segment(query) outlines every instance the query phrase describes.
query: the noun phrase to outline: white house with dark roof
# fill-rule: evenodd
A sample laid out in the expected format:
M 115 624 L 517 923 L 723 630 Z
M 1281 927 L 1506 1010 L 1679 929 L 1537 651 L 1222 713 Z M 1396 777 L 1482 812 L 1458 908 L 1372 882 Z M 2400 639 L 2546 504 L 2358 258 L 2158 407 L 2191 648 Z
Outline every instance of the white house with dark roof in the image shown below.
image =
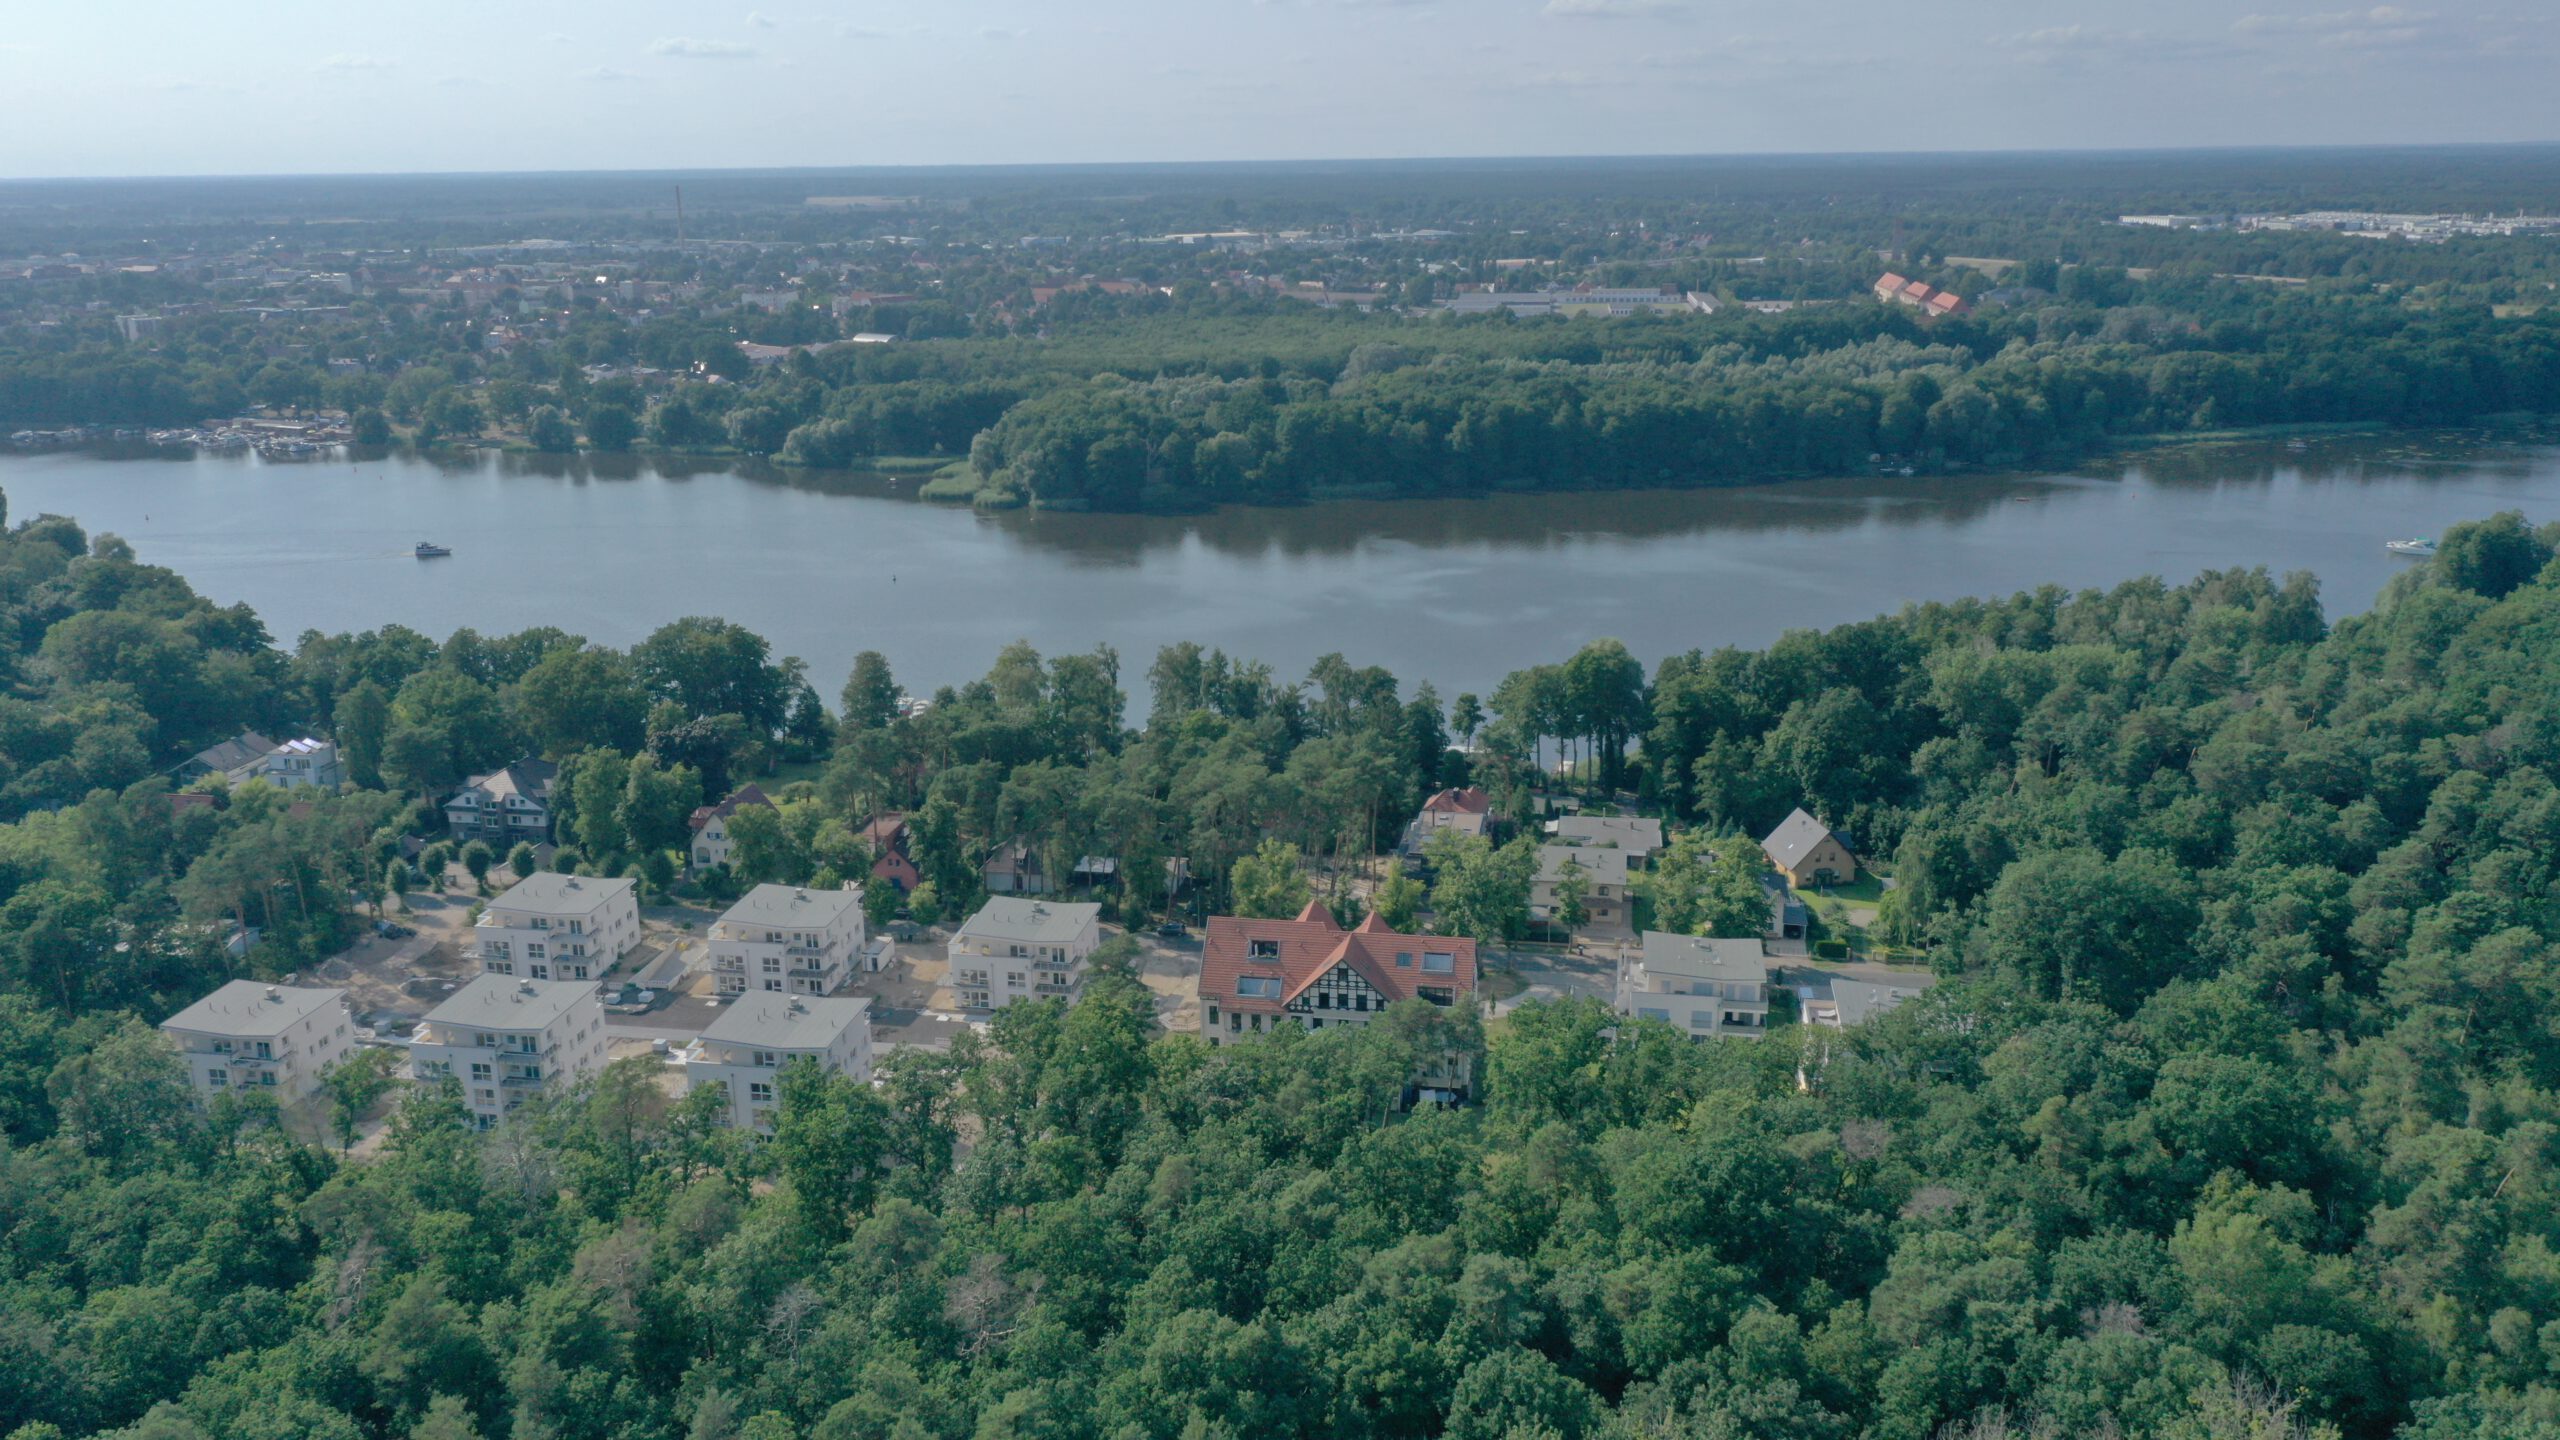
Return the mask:
M 463 1101 L 478 1128 L 491 1129 L 528 1097 L 564 1088 L 604 1068 L 606 1054 L 605 1019 L 596 984 L 575 981 L 518 979 L 483 973 L 429 1012 L 411 1042 L 411 1074 L 418 1084 L 434 1084 L 449 1076 L 460 1082 Z
M 316 1091 L 321 1071 L 345 1056 L 353 1045 L 353 1023 L 341 988 L 270 985 L 245 979 L 230 981 L 162 1023 L 160 1027 L 179 1049 L 193 1090 L 205 1097 L 252 1090 L 272 1094 L 284 1104 L 303 1100 Z
M 537 872 L 488 902 L 472 930 L 467 952 L 489 974 L 540 980 L 595 981 L 638 944 L 641 935 L 634 881 Z
M 772 1134 L 781 1068 L 800 1058 L 813 1062 L 824 1073 L 845 1075 L 859 1083 L 869 1083 L 873 1061 L 869 997 L 836 996 L 828 997 L 757 993 L 744 996 L 725 1009 L 684 1053 L 684 1073 L 687 1092 L 715 1083 L 724 1086 L 727 1098 L 726 1123 L 761 1134 Z
M 1795 886 L 1854 882 L 1858 872 L 1857 861 L 1844 840 L 1804 809 L 1796 808 L 1761 844 L 1771 864 Z
M 999 1009 L 1024 999 L 1065 998 L 1071 1002 L 1080 996 L 1088 957 L 1100 942 L 1097 904 L 1056 902 L 1002 896 L 990 898 L 952 937 L 948 946 L 949 980 L 962 1006 Z
M 346 782 L 343 762 L 335 742 L 305 736 L 278 744 L 253 731 L 243 731 L 239 736 L 197 753 L 171 773 L 180 785 L 217 773 L 236 786 L 257 778 L 282 788 L 336 788 Z
M 1770 966 L 1758 938 L 1703 938 L 1648 930 L 1642 938 L 1642 953 L 1621 972 L 1618 999 L 1619 1012 L 1633 1017 L 1659 1019 L 1696 1038 L 1758 1037 L 1766 1033 L 1769 1009 Z
M 712 926 L 708 938 L 709 963 L 720 994 L 775 993 L 825 997 L 842 986 L 860 963 L 867 933 L 862 890 L 857 884 L 830 890 L 767 883 L 755 886 L 726 910 Z

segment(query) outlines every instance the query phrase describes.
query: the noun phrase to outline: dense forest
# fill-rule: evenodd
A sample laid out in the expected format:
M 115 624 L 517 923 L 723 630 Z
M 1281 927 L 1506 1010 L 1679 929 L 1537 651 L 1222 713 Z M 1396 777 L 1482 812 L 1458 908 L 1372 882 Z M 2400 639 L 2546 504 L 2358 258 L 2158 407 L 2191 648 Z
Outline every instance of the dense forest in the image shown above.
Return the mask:
M 2455 530 L 2368 613 L 2326 624 L 2311 580 L 2243 572 L 1935 605 L 1769 647 L 1674 656 L 1649 677 L 1605 643 L 1455 703 L 1331 661 L 1303 683 L 1187 646 L 1157 657 L 1146 724 L 1123 725 L 1115 657 L 1005 654 L 985 678 L 902 717 L 886 667 L 866 656 L 836 705 L 744 631 L 693 619 L 623 653 L 555 634 L 304 636 L 290 654 L 115 541 L 42 516 L 0 536 L 11 821 L 0 854 L 0 1434 L 526 1440 L 1365 1436 L 1543 1437 L 2338 1436 L 2454 1440 L 2560 1435 L 2560 889 L 2560 533 L 2506 515 Z M 421 794 L 519 745 L 572 763 L 569 864 L 642 873 L 677 802 L 792 764 L 773 866 L 837 864 L 832 833 L 878 803 L 917 805 L 929 847 L 1007 834 L 1232 857 L 1277 838 L 1321 857 L 1365 852 L 1425 786 L 1470 772 L 1445 745 L 1475 732 L 1475 775 L 1516 797 L 1541 739 L 1705 834 L 1756 829 L 1798 803 L 1846 823 L 1898 879 L 1883 922 L 1929 951 L 1943 983 L 1870 1025 L 1703 1045 L 1588 1003 L 1531 1004 L 1487 1024 L 1434 1011 L 1219 1049 L 1155 1033 L 1135 982 L 1106 972 L 1078 1006 L 1022 1005 L 948 1051 L 895 1054 L 878 1088 L 795 1079 L 774 1142 L 748 1146 L 629 1061 L 515 1126 L 475 1137 L 437 1091 L 413 1096 L 372 1158 L 296 1144 L 256 1106 L 198 1110 L 148 1025 L 234 969 L 199 927 L 239 911 L 271 924 L 251 971 L 290 969 L 364 896 Z M 244 721 L 334 732 L 366 783 L 304 809 L 253 786 L 174 814 L 155 770 Z M 1418 1053 L 1482 1047 L 1480 1104 L 1402 1115 L 1392 1104 Z

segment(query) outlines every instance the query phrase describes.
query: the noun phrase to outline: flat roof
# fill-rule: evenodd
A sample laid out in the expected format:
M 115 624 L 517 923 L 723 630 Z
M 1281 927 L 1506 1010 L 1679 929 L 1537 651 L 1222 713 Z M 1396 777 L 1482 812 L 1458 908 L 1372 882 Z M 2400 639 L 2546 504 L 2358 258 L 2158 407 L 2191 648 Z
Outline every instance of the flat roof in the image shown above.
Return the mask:
M 869 1022 L 870 997 L 836 996 L 792 996 L 768 992 L 751 992 L 738 998 L 703 1030 L 702 1039 L 710 1043 L 751 1046 L 782 1050 L 822 1051 L 832 1047 L 849 1027 Z
M 509 1031 L 545 1029 L 583 1000 L 596 997 L 599 991 L 593 982 L 532 980 L 485 973 L 471 981 L 428 1013 L 424 1023 Z
M 162 1023 L 162 1028 L 220 1035 L 273 1036 L 281 1033 L 331 1005 L 342 1003 L 346 992 L 341 988 L 280 986 L 242 979 L 230 981 Z
M 964 936 L 1031 943 L 1063 944 L 1075 938 L 1098 920 L 1100 905 L 1092 903 L 1055 902 L 1012 897 L 992 897 L 965 923 L 953 938 Z
M 484 913 L 502 910 L 537 915 L 586 915 L 613 897 L 633 890 L 635 882 L 626 878 L 584 877 L 545 871 L 523 879 L 489 902 Z
M 1707 938 L 1647 930 L 1642 937 L 1642 963 L 1648 973 L 1664 973 L 1705 979 L 1767 982 L 1770 968 L 1760 938 Z
M 859 888 L 828 890 L 767 883 L 757 885 L 721 914 L 720 921 L 798 928 L 823 927 L 837 923 L 849 909 L 859 910 L 864 896 Z

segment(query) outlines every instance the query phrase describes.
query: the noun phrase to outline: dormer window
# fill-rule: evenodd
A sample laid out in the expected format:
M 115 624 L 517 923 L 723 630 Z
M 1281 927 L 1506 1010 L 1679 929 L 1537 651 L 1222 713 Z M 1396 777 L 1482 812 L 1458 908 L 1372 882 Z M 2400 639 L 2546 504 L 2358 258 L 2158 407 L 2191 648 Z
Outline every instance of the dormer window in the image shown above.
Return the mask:
M 1426 952 L 1423 957 L 1423 971 L 1428 974 L 1450 974 L 1454 972 L 1454 955 L 1450 953 Z
M 1280 955 L 1280 945 L 1276 939 L 1253 939 L 1248 942 L 1248 960 L 1277 961 Z

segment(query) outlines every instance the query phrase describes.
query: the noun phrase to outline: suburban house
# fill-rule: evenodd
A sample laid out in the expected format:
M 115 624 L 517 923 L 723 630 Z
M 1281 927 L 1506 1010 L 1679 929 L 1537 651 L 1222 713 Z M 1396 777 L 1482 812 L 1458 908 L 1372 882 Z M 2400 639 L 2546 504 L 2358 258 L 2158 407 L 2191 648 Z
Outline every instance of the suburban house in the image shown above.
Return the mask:
M 827 996 L 842 986 L 859 963 L 867 936 L 862 890 L 856 885 L 833 890 L 760 883 L 727 909 L 711 927 L 708 936 L 709 963 L 720 995 L 740 995 L 753 992 Z
M 316 787 L 334 789 L 346 783 L 345 769 L 338 746 L 334 742 L 306 737 L 285 742 L 269 752 L 252 778 L 260 778 L 281 788 Z
M 697 807 L 687 819 L 691 832 L 690 858 L 693 868 L 704 869 L 728 863 L 731 851 L 727 820 L 740 806 L 759 805 L 771 808 L 773 803 L 757 785 L 749 784 L 735 791 L 718 804 Z
M 275 986 L 249 980 L 232 980 L 160 1024 L 160 1028 L 177 1045 L 194 1091 L 205 1097 L 250 1090 L 273 1094 L 281 1104 L 297 1103 L 315 1093 L 322 1070 L 343 1057 L 353 1045 L 353 1026 L 342 988 Z
M 1294 919 L 1282 920 L 1215 916 L 1206 925 L 1200 985 L 1202 1033 L 1212 1041 L 1276 1029 L 1285 1019 L 1312 1030 L 1364 1023 L 1393 1002 L 1418 998 L 1448 1007 L 1475 993 L 1477 975 L 1476 943 L 1471 939 L 1395 932 L 1374 914 L 1354 930 L 1344 930 L 1320 903 L 1312 901 Z
M 1048 893 L 1050 882 L 1039 854 L 1019 837 L 996 847 L 988 856 L 982 868 L 982 887 L 991 895 L 1035 895 Z
M 762 1135 L 773 1134 L 780 1068 L 802 1058 L 813 1062 L 823 1074 L 841 1074 L 867 1085 L 872 1073 L 870 998 L 756 994 L 743 997 L 720 1013 L 682 1055 L 687 1093 L 715 1083 L 724 1086 L 728 1103 L 722 1117 L 727 1124 Z
M 634 881 L 539 872 L 520 881 L 488 903 L 474 925 L 469 949 L 486 973 L 537 980 L 594 981 L 639 943 L 640 931 Z
M 552 789 L 557 777 L 556 765 L 530 757 L 488 774 L 471 776 L 444 806 L 451 836 L 457 844 L 479 840 L 504 853 L 521 840 L 539 845 L 551 841 Z
M 1002 1008 L 1021 1000 L 1060 997 L 1072 1002 L 1080 996 L 1088 957 L 1099 944 L 1099 905 L 996 897 L 988 899 L 955 933 L 948 945 L 949 979 L 961 1005 L 974 1008 Z
M 1550 844 L 1539 846 L 1539 868 L 1531 886 L 1530 908 L 1533 918 L 1553 922 L 1558 902 L 1557 887 L 1570 863 L 1582 874 L 1585 918 L 1580 928 L 1598 931 L 1627 928 L 1631 915 L 1628 876 L 1629 851 L 1613 847 Z
M 1887 272 L 1874 283 L 1873 291 L 1879 301 L 1911 306 L 1930 316 L 1962 315 L 1969 307 L 1965 299 L 1954 292 L 1935 288 L 1923 282 L 1906 278 L 1894 272 Z
M 1772 866 L 1796 886 L 1850 882 L 1857 878 L 1857 864 L 1847 844 L 1833 831 L 1803 809 L 1797 807 L 1761 844 Z
M 1573 814 L 1551 821 L 1548 828 L 1557 844 L 1588 848 L 1615 848 L 1628 852 L 1629 868 L 1646 869 L 1652 857 L 1665 847 L 1663 822 L 1656 818 Z
M 1463 834 L 1488 837 L 1497 820 L 1490 811 L 1490 796 L 1482 787 L 1471 787 L 1441 789 L 1428 798 L 1405 830 L 1398 852 L 1406 858 L 1420 858 L 1433 837 L 1442 830 L 1453 830 Z
M 1631 1017 L 1663 1020 L 1695 1038 L 1758 1037 L 1766 1033 L 1769 1009 L 1770 969 L 1758 938 L 1714 939 L 1648 931 L 1642 938 L 1642 954 L 1621 973 L 1617 1009 Z
M 253 731 L 244 731 L 239 736 L 201 751 L 184 761 L 171 772 L 174 781 L 181 785 L 215 774 L 244 780 L 275 748 L 274 742 Z
M 909 854 L 910 834 L 905 815 L 896 812 L 885 812 L 870 819 L 861 829 L 858 838 L 869 847 L 875 858 L 871 871 L 873 878 L 896 887 L 902 893 L 912 892 L 922 879 L 921 872 Z
M 200 752 L 186 760 L 171 773 L 179 785 L 219 773 L 235 786 L 257 778 L 282 788 L 311 787 L 336 788 L 347 781 L 343 763 L 335 742 L 306 737 L 278 744 L 254 732 L 243 732 L 240 736 Z
M 433 1084 L 448 1076 L 461 1082 L 463 1102 L 480 1130 L 492 1128 L 529 1096 L 564 1088 L 604 1067 L 606 1051 L 604 1015 L 595 984 L 577 981 L 520 979 L 485 973 L 465 985 L 426 1015 L 411 1043 L 411 1074 L 416 1083 Z
M 1840 1030 L 1862 1023 L 1926 992 L 1936 977 L 1918 974 L 1889 983 L 1862 981 L 1822 972 L 1797 972 L 1804 977 L 1795 985 L 1802 1022 Z

